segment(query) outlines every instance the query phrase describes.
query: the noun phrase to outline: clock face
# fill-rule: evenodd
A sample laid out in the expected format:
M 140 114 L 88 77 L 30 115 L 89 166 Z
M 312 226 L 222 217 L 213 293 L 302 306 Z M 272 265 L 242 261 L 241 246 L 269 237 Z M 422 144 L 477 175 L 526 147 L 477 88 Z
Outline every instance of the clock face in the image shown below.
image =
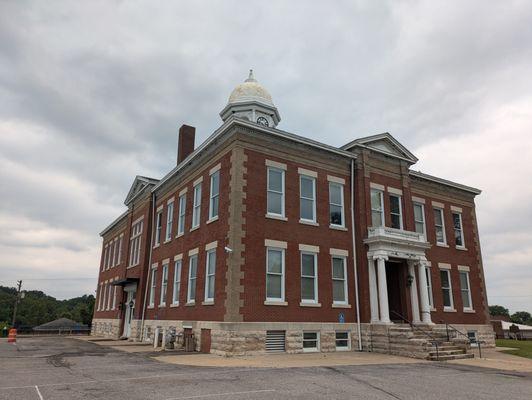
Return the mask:
M 269 126 L 268 120 L 267 119 L 263 117 L 259 117 L 257 120 L 257 123 L 264 126 Z

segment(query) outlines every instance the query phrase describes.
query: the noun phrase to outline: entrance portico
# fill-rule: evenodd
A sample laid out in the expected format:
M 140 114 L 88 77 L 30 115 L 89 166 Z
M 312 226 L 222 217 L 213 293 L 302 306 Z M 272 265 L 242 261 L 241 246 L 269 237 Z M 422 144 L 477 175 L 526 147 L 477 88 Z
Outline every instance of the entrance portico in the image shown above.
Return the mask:
M 370 227 L 368 231 L 368 238 L 364 241 L 368 248 L 369 287 L 370 297 L 371 323 L 391 324 L 388 294 L 388 286 L 386 269 L 387 263 L 390 259 L 406 260 L 408 271 L 407 286 L 409 290 L 413 324 L 432 324 L 431 317 L 425 270 L 427 262 L 425 251 L 431 246 L 425 239 L 424 235 L 414 232 L 385 227 Z M 395 268 L 401 266 L 388 263 L 388 268 Z M 418 280 L 416 276 L 416 269 L 419 280 L 419 298 L 418 295 Z

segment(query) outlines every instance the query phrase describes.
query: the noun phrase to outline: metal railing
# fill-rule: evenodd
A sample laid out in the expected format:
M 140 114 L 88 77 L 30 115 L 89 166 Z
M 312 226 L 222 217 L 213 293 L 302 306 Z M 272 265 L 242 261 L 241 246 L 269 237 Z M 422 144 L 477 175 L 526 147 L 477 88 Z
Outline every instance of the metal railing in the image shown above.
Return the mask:
M 463 333 L 453 326 L 445 322 L 446 328 L 447 341 L 450 341 L 450 336 L 449 329 L 450 329 L 454 332 L 459 334 L 465 337 L 468 341 L 472 347 L 475 342 L 478 346 L 479 356 L 479 358 L 482 358 L 481 343 L 481 341 L 476 339 L 473 341 L 468 335 Z
M 422 333 L 429 338 L 430 338 L 430 341 L 428 341 L 436 347 L 436 358 L 438 362 L 439 360 L 439 340 L 434 337 L 430 333 L 416 325 L 414 325 L 412 321 L 408 320 L 407 318 L 391 309 L 390 313 L 396 316 L 406 323 L 414 330 L 418 331 Z

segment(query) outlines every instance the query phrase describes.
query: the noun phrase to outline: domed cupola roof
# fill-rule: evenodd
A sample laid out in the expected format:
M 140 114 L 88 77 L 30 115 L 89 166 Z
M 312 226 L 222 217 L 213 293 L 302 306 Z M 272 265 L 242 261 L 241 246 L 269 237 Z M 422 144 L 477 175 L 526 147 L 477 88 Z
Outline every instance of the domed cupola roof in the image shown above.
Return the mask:
M 250 70 L 248 78 L 244 82 L 240 84 L 234 89 L 229 97 L 228 104 L 242 102 L 251 101 L 255 101 L 267 104 L 273 106 L 272 98 L 268 91 L 255 79 L 253 74 L 253 70 Z

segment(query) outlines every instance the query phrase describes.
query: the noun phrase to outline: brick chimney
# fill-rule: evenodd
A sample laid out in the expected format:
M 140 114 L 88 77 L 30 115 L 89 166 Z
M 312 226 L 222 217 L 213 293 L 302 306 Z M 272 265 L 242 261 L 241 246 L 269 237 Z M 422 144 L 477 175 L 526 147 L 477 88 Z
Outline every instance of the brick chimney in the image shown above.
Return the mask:
M 194 151 L 195 137 L 195 127 L 189 126 L 184 124 L 179 128 L 178 143 L 177 164 L 181 163 L 184 159 Z

